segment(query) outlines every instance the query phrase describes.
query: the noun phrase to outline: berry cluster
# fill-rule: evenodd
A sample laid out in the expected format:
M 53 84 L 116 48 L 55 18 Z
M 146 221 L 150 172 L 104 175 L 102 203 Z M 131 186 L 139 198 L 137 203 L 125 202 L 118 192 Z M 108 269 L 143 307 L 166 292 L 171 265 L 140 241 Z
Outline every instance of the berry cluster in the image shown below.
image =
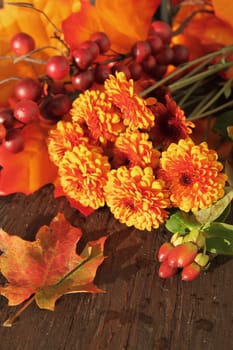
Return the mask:
M 198 277 L 202 269 L 207 267 L 209 262 L 209 256 L 203 252 L 205 241 L 204 237 L 199 232 L 194 230 L 189 234 L 185 237 L 178 234 L 173 235 L 170 242 L 166 242 L 163 244 L 161 246 L 158 253 L 158 259 L 161 263 L 158 274 L 162 278 L 168 278 L 173 276 L 182 269 L 181 276 L 182 280 L 186 281 L 190 281 Z
M 170 64 L 176 66 L 187 61 L 189 56 L 188 49 L 182 45 L 171 45 L 172 31 L 171 27 L 163 21 L 156 21 L 151 24 L 147 40 L 135 42 L 130 51 L 125 54 L 120 54 L 111 50 L 111 43 L 107 35 L 102 32 L 93 33 L 89 39 L 81 43 L 78 48 L 70 51 L 68 56 L 62 55 L 51 56 L 45 64 L 45 70 L 46 74 L 37 79 L 29 78 L 20 79 L 15 86 L 13 100 L 14 98 L 14 108 L 4 108 L 0 110 L 0 140 L 3 146 L 11 152 L 20 152 L 23 148 L 23 139 L 21 133 L 22 128 L 27 124 L 40 121 L 47 124 L 54 124 L 61 120 L 65 114 L 69 112 L 72 102 L 72 96 L 76 96 L 80 93 L 91 87 L 93 83 L 103 84 L 110 74 L 114 74 L 116 71 L 125 73 L 126 77 L 137 80 L 144 76 L 156 79 L 162 78 Z M 15 55 L 24 57 L 31 54 L 35 48 L 35 41 L 29 34 L 21 32 L 16 34 L 11 41 L 11 48 Z

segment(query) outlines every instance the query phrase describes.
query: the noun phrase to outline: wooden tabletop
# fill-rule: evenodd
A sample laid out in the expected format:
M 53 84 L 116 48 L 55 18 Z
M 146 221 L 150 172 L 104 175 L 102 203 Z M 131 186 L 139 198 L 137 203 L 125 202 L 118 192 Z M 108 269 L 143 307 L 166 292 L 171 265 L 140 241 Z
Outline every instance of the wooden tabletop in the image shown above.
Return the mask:
M 53 187 L 49 185 L 29 196 L 16 194 L 0 198 L 0 226 L 10 234 L 15 234 L 32 241 L 39 227 L 44 224 L 49 224 L 58 211 L 62 211 L 69 221 L 83 230 L 85 236 L 79 244 L 83 245 L 85 240 L 92 240 L 111 232 L 115 232 L 106 242 L 105 253 L 108 257 L 98 269 L 95 284 L 107 292 L 99 294 L 77 294 L 67 295 L 58 300 L 55 311 L 40 310 L 34 303 L 24 311 L 11 328 L 0 327 L 0 350 L 7 350 L 168 350 L 197 350 L 201 349 L 210 350 L 214 349 L 229 350 L 233 349 L 232 331 L 233 327 L 233 259 L 224 257 L 216 257 L 210 269 L 193 282 L 182 282 L 179 275 L 167 280 L 162 280 L 157 277 L 158 263 L 155 256 L 161 243 L 166 240 L 167 234 L 163 229 L 149 233 L 129 228 L 115 221 L 107 208 L 100 209 L 87 218 L 68 206 L 64 198 L 53 200 Z M 0 320 L 2 324 L 17 308 L 7 306 L 7 300 L 0 296 Z

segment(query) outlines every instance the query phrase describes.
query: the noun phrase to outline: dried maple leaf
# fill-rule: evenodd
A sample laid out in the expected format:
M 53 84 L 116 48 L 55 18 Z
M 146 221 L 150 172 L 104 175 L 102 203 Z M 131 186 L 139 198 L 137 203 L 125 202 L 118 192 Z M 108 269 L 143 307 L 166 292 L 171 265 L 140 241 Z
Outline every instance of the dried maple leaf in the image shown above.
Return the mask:
M 82 235 L 81 229 L 72 226 L 68 223 L 62 214 L 58 214 L 54 219 L 49 226 L 44 226 L 40 228 L 36 236 L 36 240 L 32 242 L 24 240 L 17 236 L 10 235 L 2 230 L 0 232 L 0 249 L 3 253 L 0 257 L 0 270 L 10 284 L 0 287 L 0 294 L 7 298 L 11 306 L 20 304 L 34 294 L 34 299 L 39 307 L 45 309 L 54 310 L 56 300 L 64 294 L 80 292 L 92 292 L 90 293 L 102 292 L 102 290 L 96 287 L 93 282 L 98 267 L 104 260 L 103 252 L 104 244 L 106 237 L 88 243 L 80 255 L 76 254 L 76 245 Z

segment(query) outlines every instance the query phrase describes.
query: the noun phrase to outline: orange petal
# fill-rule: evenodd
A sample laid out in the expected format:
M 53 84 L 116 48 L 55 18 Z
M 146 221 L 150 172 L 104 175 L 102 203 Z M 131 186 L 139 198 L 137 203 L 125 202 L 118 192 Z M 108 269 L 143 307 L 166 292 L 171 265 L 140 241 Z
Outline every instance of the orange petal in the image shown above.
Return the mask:
M 15 154 L 11 153 L 0 146 L 0 163 L 3 168 L 1 171 L 0 184 L 0 195 L 6 195 L 11 193 L 20 192 L 27 194 L 31 193 L 38 189 L 42 186 L 55 180 L 57 172 L 55 167 L 49 159 L 45 140 L 46 134 L 44 130 L 39 125 L 33 124 L 25 127 L 22 132 L 25 142 L 25 147 L 23 151 Z
M 125 0 L 100 0 L 96 2 L 96 6 L 92 6 L 88 1 L 83 0 L 81 11 L 71 14 L 63 23 L 62 27 L 65 35 L 65 39 L 72 48 L 77 47 L 83 40 L 88 40 L 91 34 L 97 31 L 104 31 L 109 37 L 112 44 L 111 48 L 119 52 L 128 52 L 135 41 L 146 39 L 149 27 L 152 17 L 160 2 L 160 0 L 140 0 L 136 1 L 132 0 L 125 1 Z

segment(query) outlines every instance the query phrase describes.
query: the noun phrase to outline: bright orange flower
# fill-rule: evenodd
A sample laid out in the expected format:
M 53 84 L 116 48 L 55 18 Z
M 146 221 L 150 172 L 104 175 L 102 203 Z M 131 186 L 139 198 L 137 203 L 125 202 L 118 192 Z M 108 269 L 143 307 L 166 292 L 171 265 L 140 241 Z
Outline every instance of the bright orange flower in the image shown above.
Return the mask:
M 72 151 L 66 151 L 66 152 L 60 164 L 59 169 L 60 182 L 63 190 L 69 197 L 80 203 L 84 206 L 88 206 L 94 209 L 97 209 L 105 204 L 103 188 L 107 179 L 107 174 L 110 169 L 110 165 L 107 158 L 98 153 L 90 151 L 87 147 L 82 144 L 74 147 Z
M 165 209 L 170 206 L 169 193 L 164 187 L 164 182 L 161 180 L 156 180 L 153 174 L 153 170 L 150 166 L 142 170 L 138 165 L 128 169 L 124 165 L 116 170 L 111 170 L 108 175 L 108 180 L 106 186 L 104 187 L 106 200 L 108 206 L 116 219 L 128 226 L 133 226 L 138 229 L 151 231 L 152 229 L 157 227 L 166 220 L 168 214 Z
M 166 151 L 162 152 L 161 160 L 161 168 L 159 171 L 159 177 L 165 181 L 171 193 L 171 201 L 173 205 L 178 207 L 185 212 L 192 211 L 209 207 L 220 198 L 224 195 L 224 187 L 227 177 L 224 173 L 221 173 L 223 167 L 221 163 L 217 161 L 217 154 L 214 150 L 209 150 L 207 144 L 204 142 L 196 146 L 190 138 L 185 140 L 180 140 L 178 144 L 171 144 Z
M 192 129 L 195 125 L 191 122 L 186 120 L 184 113 L 171 97 L 168 93 L 165 97 L 166 105 L 161 103 L 157 103 L 156 105 L 151 107 L 154 113 L 155 119 L 155 125 L 152 129 L 150 133 L 152 138 L 155 145 L 159 145 L 161 144 L 166 147 L 173 142 L 177 143 L 180 139 L 184 139 L 188 137 L 192 133 Z
M 83 40 L 88 40 L 91 34 L 98 31 L 106 32 L 110 39 L 112 44 L 111 48 L 121 53 L 128 52 L 133 44 L 138 40 L 145 40 L 147 36 L 152 17 L 154 14 L 161 0 L 127 0 L 129 1 L 121 0 L 95 0 L 95 6 L 90 4 L 90 1 L 82 0 L 82 6 L 80 11 L 76 13 L 72 13 L 63 23 L 63 28 L 66 42 L 70 45 L 72 49 L 78 46 Z
M 120 73 L 116 73 L 116 77 L 111 75 L 109 77 L 105 82 L 104 87 L 109 99 L 113 104 L 119 108 L 122 114 L 124 125 L 128 127 L 132 130 L 141 129 L 149 129 L 153 126 L 154 122 L 154 116 L 150 109 L 147 107 L 146 100 L 142 99 L 135 93 L 134 88 L 134 83 L 131 78 L 128 82 L 123 72 L 118 72 Z
M 84 129 L 87 129 L 88 135 L 95 143 L 101 142 L 99 143 L 105 144 L 109 141 L 115 141 L 117 136 L 124 128 L 121 118 L 120 114 L 116 110 L 116 109 L 109 100 L 107 95 L 105 93 L 98 90 L 87 90 L 76 99 L 73 103 L 73 107 L 70 112 L 74 123 L 78 123 L 84 127 Z
M 22 132 L 23 137 L 25 142 L 25 146 L 24 150 L 18 153 L 11 153 L 0 146 L 0 163 L 3 168 L 1 171 L 0 182 L 0 195 L 5 195 L 17 192 L 22 192 L 26 194 L 33 192 L 46 184 L 54 181 L 57 175 L 57 170 L 50 160 L 47 152 L 46 139 L 47 133 L 39 125 L 31 124 L 32 125 L 25 126 Z
M 113 161 L 114 167 L 118 167 L 121 165 L 128 165 L 128 163 L 130 167 L 137 165 L 143 168 L 150 166 L 153 168 L 158 165 L 159 161 L 160 152 L 153 148 L 152 142 L 148 140 L 149 136 L 147 133 L 141 133 L 138 131 L 133 132 L 129 131 L 120 134 L 115 143 L 113 151 L 114 156 Z

